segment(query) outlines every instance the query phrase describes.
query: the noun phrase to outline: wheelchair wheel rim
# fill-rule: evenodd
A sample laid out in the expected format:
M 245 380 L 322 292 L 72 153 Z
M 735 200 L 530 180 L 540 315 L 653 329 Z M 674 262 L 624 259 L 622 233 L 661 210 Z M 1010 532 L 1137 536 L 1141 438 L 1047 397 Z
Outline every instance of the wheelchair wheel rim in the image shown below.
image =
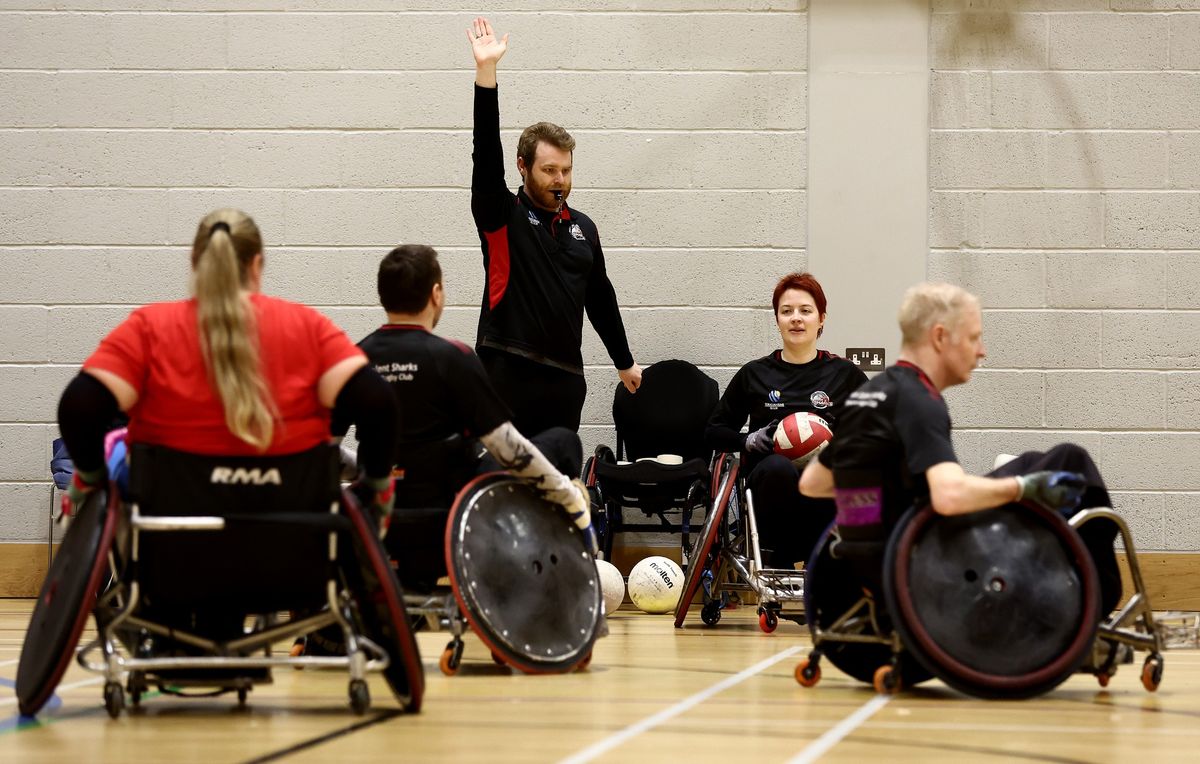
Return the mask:
M 455 596 L 470 626 L 485 644 L 506 663 L 526 673 L 556 673 L 572 670 L 589 657 L 602 619 L 602 593 L 596 564 L 584 545 L 582 536 L 559 508 L 539 498 L 527 484 L 502 472 L 478 477 L 461 490 L 446 528 L 446 557 Z
M 713 509 L 709 511 L 702 528 L 700 545 L 693 552 L 685 579 L 683 591 L 676 605 L 674 624 L 676 628 L 681 628 L 705 573 L 714 568 L 709 559 L 722 523 L 735 490 L 739 466 L 728 454 L 722 454 L 713 475 L 711 496 L 716 497 Z M 720 489 L 720 484 L 724 476 L 720 474 L 725 464 L 729 464 L 729 476 L 724 493 Z
M 20 658 L 15 686 L 20 712 L 28 717 L 36 714 L 50 698 L 74 656 L 82 630 L 93 610 L 89 603 L 94 603 L 102 582 L 119 512 L 119 501 L 115 491 L 101 491 L 93 493 L 78 510 L 41 587 L 27 631 Z
M 906 646 L 933 673 L 960 691 L 987 697 L 1026 697 L 1048 691 L 1074 672 L 1090 648 L 1098 622 L 1099 598 L 1097 571 L 1082 541 L 1058 515 L 1036 505 L 1020 504 L 1020 512 L 1010 505 L 970 519 L 939 517 L 930 507 L 912 511 L 904 518 L 888 546 L 884 584 L 889 607 Z M 1021 532 L 1010 548 L 989 563 L 969 556 L 995 542 L 988 535 L 1016 529 Z M 1035 551 L 1050 571 L 1029 564 L 1030 538 Z M 925 595 L 925 590 L 941 585 L 945 599 Z M 960 547 L 945 560 L 938 557 L 957 543 Z M 958 634 L 948 624 L 951 617 L 957 618 Z M 1014 630 L 1031 629 L 1025 636 Z

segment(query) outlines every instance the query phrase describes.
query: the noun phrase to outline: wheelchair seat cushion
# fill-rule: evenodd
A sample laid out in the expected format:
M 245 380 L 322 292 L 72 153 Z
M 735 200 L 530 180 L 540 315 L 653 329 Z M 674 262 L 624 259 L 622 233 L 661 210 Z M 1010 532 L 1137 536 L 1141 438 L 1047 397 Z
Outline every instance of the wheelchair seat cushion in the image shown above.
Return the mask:
M 683 483 L 685 488 L 694 480 L 709 481 L 709 467 L 704 459 L 694 458 L 677 465 L 665 464 L 653 461 L 639 461 L 628 464 L 614 464 L 599 460 L 595 464 L 596 475 L 599 479 L 609 482 L 629 485 L 671 483 Z

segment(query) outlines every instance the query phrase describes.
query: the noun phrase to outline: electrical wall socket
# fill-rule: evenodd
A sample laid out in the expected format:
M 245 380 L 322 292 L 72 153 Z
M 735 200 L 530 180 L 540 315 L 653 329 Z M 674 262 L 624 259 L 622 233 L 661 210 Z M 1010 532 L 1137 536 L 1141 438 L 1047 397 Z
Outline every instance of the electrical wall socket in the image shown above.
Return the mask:
M 847 348 L 844 357 L 854 363 L 863 371 L 882 371 L 885 367 L 885 348 Z

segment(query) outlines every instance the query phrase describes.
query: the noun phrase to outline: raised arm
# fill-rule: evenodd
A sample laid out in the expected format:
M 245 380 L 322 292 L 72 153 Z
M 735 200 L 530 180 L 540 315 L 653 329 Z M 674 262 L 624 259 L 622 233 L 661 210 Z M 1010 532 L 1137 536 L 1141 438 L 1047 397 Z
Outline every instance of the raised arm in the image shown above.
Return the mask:
M 488 20 L 483 17 L 477 17 L 467 31 L 476 65 L 476 84 L 481 87 L 493 89 L 497 87 L 496 67 L 499 61 L 504 55 L 507 49 L 509 35 L 505 34 L 502 38 L 497 38 Z
M 498 40 L 487 20 L 481 17 L 475 20 L 471 28 L 467 30 L 476 66 L 476 77 L 474 91 L 473 163 L 471 208 L 476 224 L 482 231 L 491 232 L 500 229 L 507 220 L 512 197 L 504 181 L 503 149 L 501 145 L 496 66 L 507 50 L 508 34 Z

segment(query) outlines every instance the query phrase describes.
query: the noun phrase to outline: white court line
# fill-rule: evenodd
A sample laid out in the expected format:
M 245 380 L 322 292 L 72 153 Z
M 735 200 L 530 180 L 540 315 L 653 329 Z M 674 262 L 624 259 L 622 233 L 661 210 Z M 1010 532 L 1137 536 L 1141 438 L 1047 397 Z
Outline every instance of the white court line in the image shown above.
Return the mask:
M 788 764 L 808 764 L 817 760 L 858 727 L 877 711 L 889 702 L 891 695 L 877 695 L 852 714 L 844 719 L 828 731 L 793 758 L 789 760 Z
M 590 761 L 615 748 L 632 738 L 692 708 L 713 696 L 761 672 L 775 664 L 801 651 L 801 646 L 794 646 L 751 666 L 735 675 L 729 677 L 653 715 L 627 727 L 571 756 L 561 760 L 560 764 L 580 764 Z
M 66 684 L 60 685 L 55 689 L 55 694 L 59 693 L 63 691 L 91 685 L 99 684 L 105 681 L 105 677 L 97 677 Z M 16 704 L 19 700 L 15 697 L 0 698 L 0 707 L 11 704 Z
M 0 667 L 5 667 L 19 663 L 20 659 L 19 658 L 0 662 Z

